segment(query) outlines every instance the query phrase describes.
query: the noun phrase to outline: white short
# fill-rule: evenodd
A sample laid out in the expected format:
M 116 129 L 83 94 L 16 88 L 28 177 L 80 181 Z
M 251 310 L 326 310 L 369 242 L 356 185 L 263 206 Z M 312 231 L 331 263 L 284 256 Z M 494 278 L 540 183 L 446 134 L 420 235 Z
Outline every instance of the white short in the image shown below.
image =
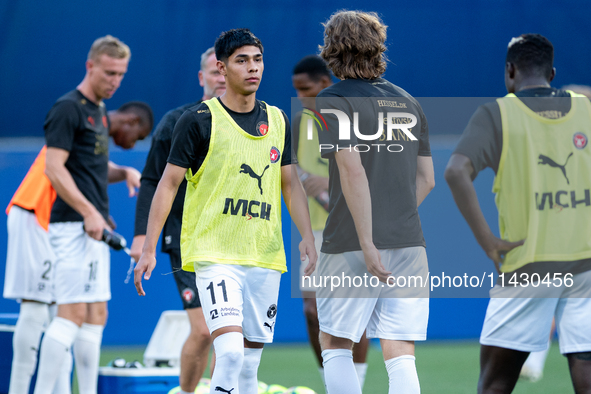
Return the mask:
M 251 342 L 266 343 L 272 343 L 276 319 L 278 297 L 281 272 L 264 268 L 235 265 L 197 263 L 196 268 L 196 282 L 198 291 L 207 325 L 211 333 L 220 328 L 231 326 L 238 326 L 242 327 L 244 337 Z
M 299 285 L 301 291 L 306 291 L 315 292 L 316 288 L 311 285 L 312 281 L 302 280 L 304 276 L 304 270 L 308 264 L 308 258 L 306 260 L 300 263 L 300 274 L 298 279 Z M 315 245 L 317 254 L 319 255 L 322 244 L 323 238 L 323 231 L 319 230 L 313 232 L 315 239 Z M 313 276 L 318 272 L 315 270 L 312 276 Z
M 353 289 L 349 298 L 340 296 L 321 298 L 325 288 L 317 290 L 317 305 L 320 330 L 333 336 L 352 340 L 358 343 L 365 329 L 369 338 L 414 341 L 426 339 L 429 310 L 428 287 L 407 288 L 393 289 L 379 282 L 379 286 Z M 381 260 L 386 269 L 395 277 L 420 276 L 426 278 L 428 273 L 428 264 L 424 247 L 410 247 L 397 249 L 380 250 Z M 318 276 L 338 275 L 340 271 L 358 277 L 371 276 L 367 270 L 362 251 L 332 255 L 321 253 L 318 269 Z
M 31 300 L 49 304 L 54 301 L 54 266 L 56 259 L 50 244 L 48 233 L 40 226 L 34 213 L 13 205 L 8 215 L 7 223 L 8 237 L 6 265 L 5 280 L 3 294 L 4 298 L 19 300 Z
M 549 287 L 540 285 L 542 293 L 538 295 L 545 298 L 521 298 L 525 295 L 531 297 L 531 289 L 495 286 L 490 293 L 491 297 L 487 310 L 480 339 L 480 343 L 484 345 L 501 347 L 526 352 L 535 352 L 547 349 L 552 320 L 555 316 L 561 354 L 591 351 L 591 300 L 590 296 L 591 282 L 591 270 L 573 276 L 574 286 Z
M 110 286 L 110 253 L 108 245 L 101 241 L 97 241 L 88 236 L 84 231 L 82 222 L 64 222 L 62 223 L 51 223 L 49 227 L 49 238 L 57 259 L 55 270 L 55 297 L 58 304 L 91 303 L 108 301 L 111 297 Z

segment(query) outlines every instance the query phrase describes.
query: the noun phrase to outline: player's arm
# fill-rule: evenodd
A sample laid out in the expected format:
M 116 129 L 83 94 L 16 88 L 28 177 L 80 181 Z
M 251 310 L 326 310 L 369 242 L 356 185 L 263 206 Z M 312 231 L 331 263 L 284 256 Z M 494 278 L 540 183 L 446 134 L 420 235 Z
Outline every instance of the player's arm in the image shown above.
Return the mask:
M 386 282 L 387 278 L 391 273 L 386 270 L 381 261 L 379 252 L 373 243 L 372 222 L 372 207 L 368 180 L 358 152 L 350 152 L 347 150 L 342 150 L 334 153 L 340 175 L 340 180 L 343 194 L 354 221 L 355 227 L 364 256 L 368 271 L 373 275 L 379 278 L 381 282 Z
M 167 163 L 167 159 L 170 152 L 170 140 L 164 140 L 155 136 L 162 135 L 166 132 L 162 131 L 158 134 L 155 134 L 152 140 L 152 144 L 142 173 L 136 207 L 134 237 L 130 250 L 130 254 L 137 262 L 140 258 L 145 240 L 149 212 L 151 205 L 158 183 L 161 178 Z
M 108 167 L 108 179 L 109 183 L 115 183 L 123 181 L 127 181 L 126 182 L 129 192 L 129 197 L 132 197 L 136 195 L 136 191 L 140 186 L 140 181 L 141 175 L 139 171 L 134 168 L 126 166 L 120 166 L 110 161 L 109 160 Z
M 503 255 L 514 248 L 523 244 L 524 240 L 516 242 L 510 242 L 497 238 L 492 232 L 482 212 L 472 180 L 475 171 L 471 161 L 467 156 L 455 153 L 451 157 L 445 171 L 445 178 L 451 190 L 457 206 L 470 227 L 479 244 L 491 259 L 494 261 L 496 269 L 500 272 L 500 265 Z
M 434 187 L 435 185 L 433 162 L 431 156 L 417 156 L 416 190 L 417 206 L 419 206 Z
M 299 246 L 301 260 L 304 261 L 308 255 L 309 262 L 304 271 L 304 275 L 311 275 L 315 269 L 317 258 L 313 233 L 311 227 L 307 198 L 302 185 L 299 179 L 295 174 L 296 173 L 295 164 L 285 165 L 281 167 L 281 180 L 282 192 L 285 203 L 292 219 L 296 225 L 302 237 L 302 241 Z
M 168 163 L 164 171 L 162 178 L 158 184 L 151 206 L 148 221 L 146 236 L 141 257 L 134 271 L 134 282 L 139 295 L 145 295 L 141 281 L 143 273 L 144 279 L 149 280 L 152 272 L 156 265 L 156 258 L 155 260 L 157 242 L 165 222 L 169 214 L 179 186 L 185 175 L 187 169 L 170 163 Z
M 69 156 L 69 151 L 59 148 L 47 147 L 45 173 L 59 196 L 63 200 L 71 207 L 83 217 L 85 231 L 91 237 L 97 240 L 102 240 L 103 229 L 111 230 L 103 217 L 87 198 L 80 191 L 65 164 Z

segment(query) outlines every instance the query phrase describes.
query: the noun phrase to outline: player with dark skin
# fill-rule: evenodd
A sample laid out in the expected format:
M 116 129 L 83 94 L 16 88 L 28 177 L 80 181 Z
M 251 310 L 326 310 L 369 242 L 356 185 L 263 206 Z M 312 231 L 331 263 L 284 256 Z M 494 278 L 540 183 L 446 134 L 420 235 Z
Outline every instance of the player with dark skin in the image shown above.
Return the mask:
M 504 256 L 509 251 L 524 244 L 525 240 L 510 242 L 499 238 L 494 235 L 485 219 L 479 204 L 476 192 L 472 182 L 476 175 L 472 162 L 467 156 L 457 153 L 452 155 L 445 171 L 445 178 L 451 190 L 457 206 L 470 227 L 477 241 L 489 258 L 493 261 L 498 272 Z M 478 385 L 478 394 L 511 393 L 518 379 L 521 368 L 530 353 L 501 347 L 482 345 L 480 356 L 480 375 Z M 534 69 L 521 69 L 515 64 L 508 61 L 505 65 L 505 85 L 508 93 L 515 93 L 528 89 L 543 87 L 550 88 L 550 82 L 554 79 L 556 71 L 553 67 L 549 77 L 542 75 Z M 591 393 L 591 352 L 566 354 L 573 383 L 576 393 Z
M 297 65 L 292 78 L 292 84 L 303 107 L 308 108 L 315 108 L 314 98 L 324 89 L 333 84 L 330 75 L 320 74 L 313 76 L 306 72 L 298 72 Z M 310 344 L 314 352 L 319 366 L 322 366 L 322 352 L 319 340 L 319 334 L 320 334 L 315 292 L 302 290 L 303 305 L 306 321 Z M 309 197 L 315 197 L 322 193 L 328 191 L 329 183 L 328 177 L 326 177 L 310 174 L 308 178 L 302 183 L 306 192 Z M 353 346 L 353 360 L 355 364 L 365 364 L 369 347 L 369 341 L 364 333 L 361 341 Z

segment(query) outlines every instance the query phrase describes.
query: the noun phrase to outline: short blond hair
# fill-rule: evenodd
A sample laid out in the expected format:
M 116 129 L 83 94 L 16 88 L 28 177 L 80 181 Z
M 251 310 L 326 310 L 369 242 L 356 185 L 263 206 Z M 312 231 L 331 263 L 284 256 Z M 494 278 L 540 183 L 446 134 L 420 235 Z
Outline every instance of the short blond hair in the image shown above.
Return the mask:
M 110 57 L 117 59 L 123 59 L 130 58 L 131 54 L 129 47 L 124 43 L 117 38 L 110 35 L 106 35 L 95 40 L 92 45 L 87 58 L 89 60 L 94 60 L 98 59 L 100 55 L 104 54 Z
M 386 57 L 384 53 L 387 49 L 385 45 L 387 27 L 376 13 L 372 12 L 350 11 L 342 10 L 333 14 L 324 25 L 324 45 L 320 47 L 320 55 L 326 62 L 329 68 L 337 78 L 342 79 L 354 78 L 373 79 L 380 77 L 386 71 Z

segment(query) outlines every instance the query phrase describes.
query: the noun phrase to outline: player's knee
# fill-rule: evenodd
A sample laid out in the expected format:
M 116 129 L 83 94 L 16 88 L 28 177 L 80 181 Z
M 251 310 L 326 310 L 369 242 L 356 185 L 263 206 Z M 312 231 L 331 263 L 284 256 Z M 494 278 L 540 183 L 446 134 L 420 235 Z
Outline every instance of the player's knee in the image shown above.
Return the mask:
M 245 379 L 256 377 L 262 354 L 263 349 L 261 348 L 253 349 L 255 348 L 244 348 L 244 358 L 240 378 Z
M 226 371 L 239 371 L 241 370 L 244 358 L 244 343 L 242 334 L 238 332 L 228 332 L 217 337 L 214 341 L 214 346 L 216 357 L 216 370 L 219 369 Z
M 191 327 L 190 337 L 195 343 L 209 346 L 212 342 L 212 339 L 208 329 L 206 325 L 204 327 L 202 326 L 197 326 Z

